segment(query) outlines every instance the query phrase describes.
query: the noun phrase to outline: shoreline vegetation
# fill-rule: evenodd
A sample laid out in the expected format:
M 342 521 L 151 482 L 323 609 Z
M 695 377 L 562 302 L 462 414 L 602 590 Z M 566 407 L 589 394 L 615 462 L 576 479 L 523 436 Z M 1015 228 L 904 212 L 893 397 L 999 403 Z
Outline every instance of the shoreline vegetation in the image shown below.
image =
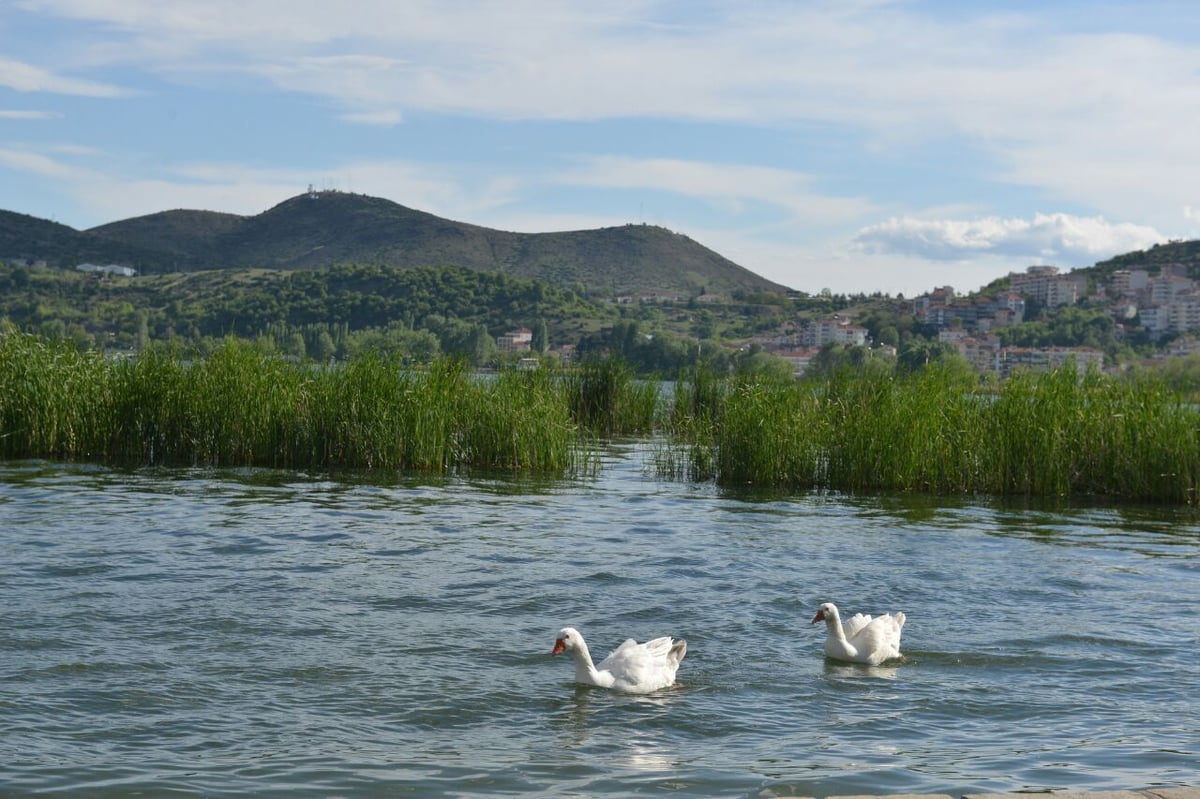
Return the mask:
M 1160 380 L 1114 378 L 1095 372 L 1080 376 L 1073 365 L 1051 372 L 1020 372 L 987 393 L 955 371 L 932 367 L 906 376 L 845 372 L 813 380 L 780 379 L 766 375 L 723 377 L 698 367 L 681 376 L 670 392 L 661 383 L 640 381 L 619 359 L 595 360 L 570 369 L 505 370 L 481 379 L 461 360 L 441 358 L 425 369 L 406 368 L 397 357 L 366 353 L 333 367 L 289 360 L 256 350 L 251 343 L 231 338 L 203 359 L 168 347 L 152 347 L 129 359 L 111 359 L 72 343 L 0 330 L 0 458 L 98 462 L 126 466 L 189 466 L 391 470 L 442 473 L 475 469 L 553 476 L 587 475 L 597 471 L 600 440 L 634 435 L 652 441 L 651 468 L 659 478 L 714 483 L 721 488 L 777 491 L 906 492 L 931 494 L 1049 497 L 1088 496 L 1120 501 L 1194 505 L 1200 473 L 1200 410 Z

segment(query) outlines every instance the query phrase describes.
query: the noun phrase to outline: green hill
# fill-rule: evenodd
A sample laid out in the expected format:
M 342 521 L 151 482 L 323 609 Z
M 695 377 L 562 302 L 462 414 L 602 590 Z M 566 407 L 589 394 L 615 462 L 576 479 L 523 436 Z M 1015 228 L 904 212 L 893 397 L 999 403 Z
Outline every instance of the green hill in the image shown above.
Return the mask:
M 254 217 L 193 210 L 171 210 L 111 223 L 84 231 L 10 212 L 0 212 L 0 258 L 38 259 L 65 268 L 84 260 L 130 265 L 144 274 L 217 269 L 263 269 L 308 270 L 348 264 L 398 267 L 455 266 L 537 280 L 605 296 L 660 294 L 692 297 L 704 292 L 729 295 L 787 291 L 785 287 L 757 275 L 683 235 L 656 226 L 634 225 L 580 231 L 530 234 L 502 231 L 445 219 L 380 198 L 340 192 L 309 192 L 285 201 Z
M 73 266 L 83 262 L 137 264 L 154 262 L 160 255 L 156 252 L 148 252 L 133 242 L 111 240 L 47 220 L 23 214 L 0 210 L 0 261 L 43 261 L 54 266 Z
M 1154 272 L 1168 264 L 1183 264 L 1187 269 L 1187 276 L 1193 279 L 1200 279 L 1200 239 L 1189 241 L 1177 241 L 1156 245 L 1148 249 L 1129 252 L 1097 263 L 1083 271 L 1099 279 L 1108 279 L 1116 270 L 1142 268 Z
M 107 240 L 137 247 L 145 251 L 158 254 L 159 258 L 153 265 L 144 265 L 145 272 L 190 271 L 204 268 L 222 259 L 220 242 L 234 233 L 247 222 L 245 218 L 237 215 L 206 211 L 172 210 L 112 223 L 89 229 L 87 233 Z M 163 261 L 163 256 L 169 256 L 169 260 Z

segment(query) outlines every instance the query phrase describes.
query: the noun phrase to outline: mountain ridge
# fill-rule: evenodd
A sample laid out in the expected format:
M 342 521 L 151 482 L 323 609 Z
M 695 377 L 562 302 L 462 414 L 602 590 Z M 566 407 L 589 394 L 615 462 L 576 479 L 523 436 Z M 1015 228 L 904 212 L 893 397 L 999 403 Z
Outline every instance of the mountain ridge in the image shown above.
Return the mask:
M 66 268 L 90 259 L 130 265 L 144 273 L 257 268 L 304 270 L 349 264 L 382 265 L 404 268 L 445 265 L 505 273 L 605 295 L 660 294 L 687 297 L 707 292 L 725 294 L 789 291 L 787 287 L 760 276 L 682 234 L 655 226 L 636 224 L 577 231 L 520 234 L 447 219 L 381 198 L 335 191 L 301 193 L 253 216 L 184 209 L 162 211 L 81 230 L 14 212 L 0 211 L 0 257 L 38 259 Z

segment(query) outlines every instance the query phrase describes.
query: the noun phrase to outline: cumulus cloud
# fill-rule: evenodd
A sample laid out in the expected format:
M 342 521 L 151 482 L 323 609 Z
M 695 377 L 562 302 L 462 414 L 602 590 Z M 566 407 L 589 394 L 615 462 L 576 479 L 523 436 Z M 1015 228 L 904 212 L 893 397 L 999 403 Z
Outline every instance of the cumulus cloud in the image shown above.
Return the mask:
M 1096 261 L 1115 254 L 1146 248 L 1167 238 L 1154 228 L 1126 223 L 1112 223 L 1102 217 L 1082 217 L 1063 213 L 1039 214 L 1030 219 L 991 217 L 968 220 L 929 220 L 907 217 L 898 217 L 861 229 L 853 240 L 853 249 L 865 253 L 903 255 L 938 260 L 968 260 L 988 256 L 1060 261 L 1070 266 Z

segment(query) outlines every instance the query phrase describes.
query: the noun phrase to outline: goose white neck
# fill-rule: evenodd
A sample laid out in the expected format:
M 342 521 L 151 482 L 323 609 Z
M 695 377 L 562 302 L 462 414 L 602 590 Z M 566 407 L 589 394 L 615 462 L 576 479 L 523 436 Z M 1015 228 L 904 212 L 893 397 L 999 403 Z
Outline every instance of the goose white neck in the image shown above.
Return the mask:
M 829 633 L 842 643 L 848 642 L 845 636 L 844 630 L 840 621 L 840 616 L 837 610 L 826 611 L 824 620 L 827 626 Z
M 582 636 L 578 636 L 578 644 L 569 651 L 575 663 L 576 675 L 577 682 L 596 684 L 598 675 L 587 645 Z

